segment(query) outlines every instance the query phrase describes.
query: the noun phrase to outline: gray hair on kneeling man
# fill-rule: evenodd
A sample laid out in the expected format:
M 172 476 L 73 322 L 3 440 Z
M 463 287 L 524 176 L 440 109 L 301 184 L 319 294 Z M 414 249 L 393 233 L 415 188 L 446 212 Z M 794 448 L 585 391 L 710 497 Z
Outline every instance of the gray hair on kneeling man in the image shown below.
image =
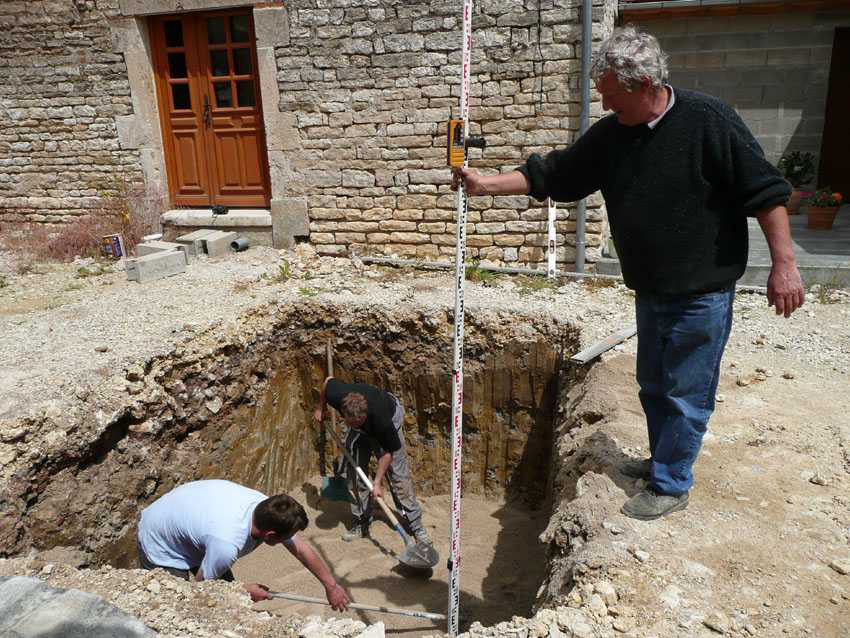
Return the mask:
M 667 55 L 663 53 L 657 39 L 652 35 L 642 31 L 633 25 L 627 25 L 615 29 L 611 35 L 602 42 L 594 57 L 590 72 L 592 78 L 597 81 L 608 71 L 615 73 L 619 84 L 630 91 L 647 79 L 651 82 L 653 87 L 660 88 L 667 82 L 668 76 Z

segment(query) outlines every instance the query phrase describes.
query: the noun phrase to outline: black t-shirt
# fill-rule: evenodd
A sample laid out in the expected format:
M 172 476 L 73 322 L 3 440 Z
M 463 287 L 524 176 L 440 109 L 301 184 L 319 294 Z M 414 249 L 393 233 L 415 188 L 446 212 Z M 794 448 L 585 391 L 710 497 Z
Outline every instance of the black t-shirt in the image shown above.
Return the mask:
M 393 453 L 401 448 L 401 442 L 393 422 L 396 405 L 395 399 L 385 391 L 369 384 L 361 383 L 348 384 L 332 378 L 327 383 L 325 391 L 326 402 L 341 413 L 343 399 L 350 393 L 357 393 L 362 395 L 366 400 L 368 408 L 367 416 L 361 428 L 365 433 L 376 440 L 384 451 Z

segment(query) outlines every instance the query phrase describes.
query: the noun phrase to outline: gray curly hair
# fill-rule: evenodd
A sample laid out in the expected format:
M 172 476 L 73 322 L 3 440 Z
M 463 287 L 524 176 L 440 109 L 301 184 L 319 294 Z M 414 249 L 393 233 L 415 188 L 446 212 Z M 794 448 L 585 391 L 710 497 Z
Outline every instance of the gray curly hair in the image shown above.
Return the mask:
M 657 40 L 653 35 L 641 31 L 632 24 L 615 29 L 611 36 L 602 42 L 594 57 L 590 72 L 592 79 L 597 80 L 608 71 L 614 72 L 619 83 L 625 88 L 630 91 L 638 86 L 644 78 L 649 79 L 653 87 L 660 88 L 667 82 L 668 76 L 667 55 L 663 53 Z

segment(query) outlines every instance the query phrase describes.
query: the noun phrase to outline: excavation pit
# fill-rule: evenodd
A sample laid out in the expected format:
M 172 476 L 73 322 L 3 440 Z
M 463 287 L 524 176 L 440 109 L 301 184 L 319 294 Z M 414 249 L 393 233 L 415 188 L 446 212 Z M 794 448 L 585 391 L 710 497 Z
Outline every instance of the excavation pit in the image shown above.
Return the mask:
M 259 312 L 213 346 L 195 349 L 191 343 L 127 375 L 139 398 L 134 407 L 116 416 L 78 464 L 53 471 L 27 513 L 24 542 L 40 550 L 59 545 L 86 551 L 92 562 L 135 568 L 135 522 L 141 509 L 179 483 L 205 478 L 226 478 L 269 493 L 288 492 L 306 506 L 312 525 L 302 534 L 313 544 L 357 602 L 445 613 L 448 600 L 449 523 L 452 311 L 412 306 L 385 308 L 305 304 L 264 316 Z M 462 629 L 477 620 L 486 626 L 531 612 L 546 571 L 546 547 L 537 539 L 550 520 L 555 419 L 565 383 L 564 354 L 575 351 L 579 335 L 574 328 L 531 317 L 491 311 L 467 318 L 465 357 L 461 599 Z M 393 555 L 402 549 L 401 540 L 379 514 L 370 538 L 349 545 L 339 538 L 351 520 L 347 504 L 320 498 L 321 476 L 330 472 L 335 449 L 311 417 L 326 373 L 326 346 L 332 343 L 335 376 L 345 381 L 367 382 L 392 391 L 405 406 L 405 437 L 414 480 L 424 513 L 423 520 L 442 558 L 428 578 L 412 578 L 400 568 Z M 238 562 L 234 570 L 239 581 L 264 583 L 275 590 L 325 598 L 320 584 L 283 549 L 264 546 Z M 428 620 L 357 612 L 366 623 L 383 620 L 389 629 L 417 635 L 446 629 Z M 279 600 L 262 604 L 276 613 L 333 615 L 331 608 Z

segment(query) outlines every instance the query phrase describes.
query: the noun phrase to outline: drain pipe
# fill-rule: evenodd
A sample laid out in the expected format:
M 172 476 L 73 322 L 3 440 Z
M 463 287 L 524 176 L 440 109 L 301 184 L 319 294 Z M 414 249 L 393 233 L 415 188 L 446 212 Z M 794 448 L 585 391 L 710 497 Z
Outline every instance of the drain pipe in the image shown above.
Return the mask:
M 363 264 L 370 264 L 400 267 L 411 267 L 426 270 L 449 270 L 455 268 L 455 264 L 447 262 L 380 257 L 358 257 Z M 487 266 L 480 264 L 474 267 L 480 270 L 503 274 L 513 274 L 546 277 L 548 271 L 524 268 Z M 566 278 L 596 280 L 614 280 L 622 283 L 622 277 L 617 275 L 610 275 L 595 273 L 582 273 L 565 271 L 557 273 L 556 278 Z M 736 291 L 764 295 L 767 291 L 767 287 L 759 286 L 736 284 Z
M 592 41 L 592 0 L 583 0 L 582 9 L 582 45 L 581 68 L 581 99 L 580 136 L 585 134 L 589 126 L 590 92 L 589 88 Z M 576 272 L 584 273 L 586 238 L 585 240 L 586 218 L 586 198 L 578 202 L 576 218 Z
M 427 270 L 446 270 L 455 268 L 454 264 L 437 261 L 421 261 L 417 260 L 379 257 L 361 257 L 360 260 L 365 264 L 371 264 L 404 267 L 412 267 Z M 547 277 L 547 271 L 523 268 L 488 266 L 479 264 L 474 267 L 480 270 L 503 274 L 514 274 Z M 562 277 L 581 279 L 585 278 L 592 279 L 608 279 L 622 281 L 622 276 L 591 273 L 565 272 L 558 272 L 555 278 Z

